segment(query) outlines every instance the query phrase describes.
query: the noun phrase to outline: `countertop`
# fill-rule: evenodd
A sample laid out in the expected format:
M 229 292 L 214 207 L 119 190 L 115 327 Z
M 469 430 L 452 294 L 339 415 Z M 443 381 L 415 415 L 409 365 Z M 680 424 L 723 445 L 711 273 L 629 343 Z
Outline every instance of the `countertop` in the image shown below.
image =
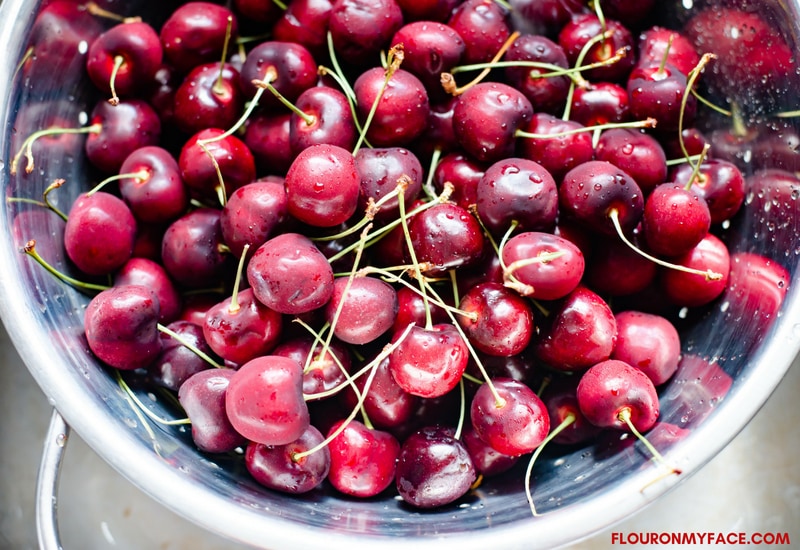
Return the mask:
M 578 550 L 592 550 L 621 547 L 612 541 L 612 534 L 713 532 L 718 533 L 788 533 L 793 547 L 800 547 L 800 429 L 800 405 L 800 360 L 795 362 L 784 381 L 759 413 L 728 447 L 699 472 L 690 477 L 669 493 L 637 515 L 571 548 Z M 70 437 L 63 464 L 58 505 L 62 541 L 66 550 L 118 549 L 153 550 L 236 550 L 242 547 L 209 533 L 158 505 L 105 463 L 73 432 Z M 32 549 L 37 547 L 34 510 L 35 485 L 42 444 L 52 411 L 48 401 L 22 363 L 4 329 L 0 328 L 0 509 L 0 550 Z

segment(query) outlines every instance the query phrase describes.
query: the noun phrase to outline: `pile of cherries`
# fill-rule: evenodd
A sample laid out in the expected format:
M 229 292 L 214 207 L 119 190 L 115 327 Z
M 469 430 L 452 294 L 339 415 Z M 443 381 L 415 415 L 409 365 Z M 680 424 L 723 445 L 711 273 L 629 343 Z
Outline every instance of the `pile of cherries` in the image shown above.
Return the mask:
M 63 217 L 63 279 L 92 295 L 84 314 L 87 348 L 113 372 L 125 371 L 175 395 L 190 424 L 193 441 L 203 453 L 239 453 L 253 479 L 278 492 L 305 493 L 326 484 L 347 495 L 367 498 L 393 490 L 412 507 L 431 508 L 454 502 L 487 477 L 501 474 L 545 445 L 586 445 L 608 431 L 645 436 L 659 422 L 660 392 L 679 370 L 710 363 L 684 352 L 678 328 L 723 303 L 730 319 L 755 316 L 764 330 L 775 317 L 788 287 L 791 256 L 780 229 L 763 227 L 760 252 L 729 249 L 725 242 L 738 217 L 770 207 L 790 223 L 799 214 L 791 117 L 773 115 L 782 89 L 796 77 L 793 54 L 783 36 L 756 13 L 736 8 L 701 8 L 685 12 L 678 31 L 659 26 L 659 5 L 651 1 L 451 0 L 264 0 L 178 3 L 160 18 L 115 17 L 112 4 L 51 0 L 40 10 L 18 78 L 34 84 L 57 68 L 80 64 L 97 97 L 81 127 L 75 120 L 51 120 L 38 131 L 21 137 L 11 171 L 35 179 L 37 157 L 79 146 L 95 179 L 63 213 L 57 207 L 59 186 L 83 183 L 55 181 L 32 209 Z M 58 264 L 59 246 L 47 246 L 21 231 L 25 251 L 48 268 Z M 731 378 L 721 369 L 705 391 L 706 403 L 724 397 Z M 675 424 L 670 437 L 681 438 L 686 429 Z

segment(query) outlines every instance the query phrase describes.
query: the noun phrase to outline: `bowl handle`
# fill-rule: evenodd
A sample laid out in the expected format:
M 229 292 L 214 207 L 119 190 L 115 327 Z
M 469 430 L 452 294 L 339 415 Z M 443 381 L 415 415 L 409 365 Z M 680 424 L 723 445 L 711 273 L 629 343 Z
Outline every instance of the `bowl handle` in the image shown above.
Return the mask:
M 59 478 L 62 460 L 68 439 L 70 428 L 58 411 L 54 409 L 51 418 L 44 444 L 42 456 L 37 478 L 36 495 L 36 522 L 39 545 L 40 550 L 62 550 L 59 532 L 57 512 L 57 498 Z

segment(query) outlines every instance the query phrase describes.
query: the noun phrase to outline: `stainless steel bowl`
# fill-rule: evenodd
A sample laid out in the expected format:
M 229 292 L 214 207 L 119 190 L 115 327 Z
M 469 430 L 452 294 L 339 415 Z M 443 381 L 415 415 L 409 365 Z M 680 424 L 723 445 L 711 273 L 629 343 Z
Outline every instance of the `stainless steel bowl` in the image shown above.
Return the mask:
M 501 541 L 505 548 L 550 548 L 583 539 L 641 510 L 708 462 L 746 425 L 778 385 L 800 348 L 800 298 L 796 290 L 800 221 L 781 219 L 775 209 L 749 210 L 728 228 L 731 249 L 768 254 L 784 265 L 793 276 L 786 298 L 767 329 L 758 315 L 732 318 L 723 301 L 699 322 L 689 324 L 682 335 L 686 353 L 704 359 L 662 389 L 662 419 L 690 430 L 686 437 L 662 448 L 667 461 L 683 473 L 661 478 L 646 453 L 617 441 L 543 456 L 535 469 L 535 498 L 541 516 L 531 517 L 520 475 L 488 483 L 452 507 L 423 512 L 410 509 L 392 497 L 353 501 L 323 490 L 299 497 L 270 492 L 252 481 L 238 461 L 203 455 L 195 449 L 186 430 L 144 425 L 115 380 L 90 354 L 83 336 L 82 314 L 88 298 L 59 282 L 19 251 L 26 240 L 34 237 L 42 248 L 59 239 L 60 220 L 17 202 L 0 209 L 0 314 L 25 364 L 60 415 L 109 464 L 156 501 L 209 530 L 239 542 L 273 549 L 303 547 L 347 548 L 402 547 L 434 548 L 446 541 L 465 549 L 483 549 Z M 2 116 L 0 181 L 5 196 L 38 198 L 55 177 L 68 182 L 52 199 L 64 208 L 89 183 L 79 138 L 69 138 L 37 151 L 34 173 L 10 175 L 9 162 L 26 136 L 56 115 L 75 124 L 85 123 L 91 95 L 82 72 L 83 45 L 77 46 L 72 66 L 48 67 L 34 79 L 24 78 L 17 68 L 28 46 L 39 1 L 5 0 L 0 5 L 0 39 L 7 51 L 0 59 L 0 112 Z M 758 6 L 785 35 L 794 51 L 799 51 L 800 2 L 769 2 Z M 725 397 L 715 403 L 694 390 L 719 367 L 734 379 Z M 797 110 L 795 90 L 783 90 L 762 104 L 761 97 L 746 98 L 752 114 L 761 108 Z M 134 388 L 156 413 L 169 414 L 171 409 L 142 388 Z M 679 19 L 692 2 L 674 2 L 673 11 Z M 125 10 L 137 11 L 138 3 L 126 2 Z

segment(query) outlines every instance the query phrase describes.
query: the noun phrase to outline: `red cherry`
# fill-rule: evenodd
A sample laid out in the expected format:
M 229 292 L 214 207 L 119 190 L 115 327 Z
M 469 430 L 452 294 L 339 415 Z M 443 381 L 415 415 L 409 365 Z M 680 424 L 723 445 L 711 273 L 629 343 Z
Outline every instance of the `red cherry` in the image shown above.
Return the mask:
M 331 464 L 327 479 L 338 491 L 345 494 L 360 497 L 371 497 L 379 494 L 395 481 L 396 461 L 400 451 L 400 444 L 394 436 L 387 432 L 368 428 L 361 422 L 354 420 L 349 422 L 339 434 L 329 442 Z M 329 432 L 329 436 L 339 430 L 344 421 L 339 421 L 332 426 Z

